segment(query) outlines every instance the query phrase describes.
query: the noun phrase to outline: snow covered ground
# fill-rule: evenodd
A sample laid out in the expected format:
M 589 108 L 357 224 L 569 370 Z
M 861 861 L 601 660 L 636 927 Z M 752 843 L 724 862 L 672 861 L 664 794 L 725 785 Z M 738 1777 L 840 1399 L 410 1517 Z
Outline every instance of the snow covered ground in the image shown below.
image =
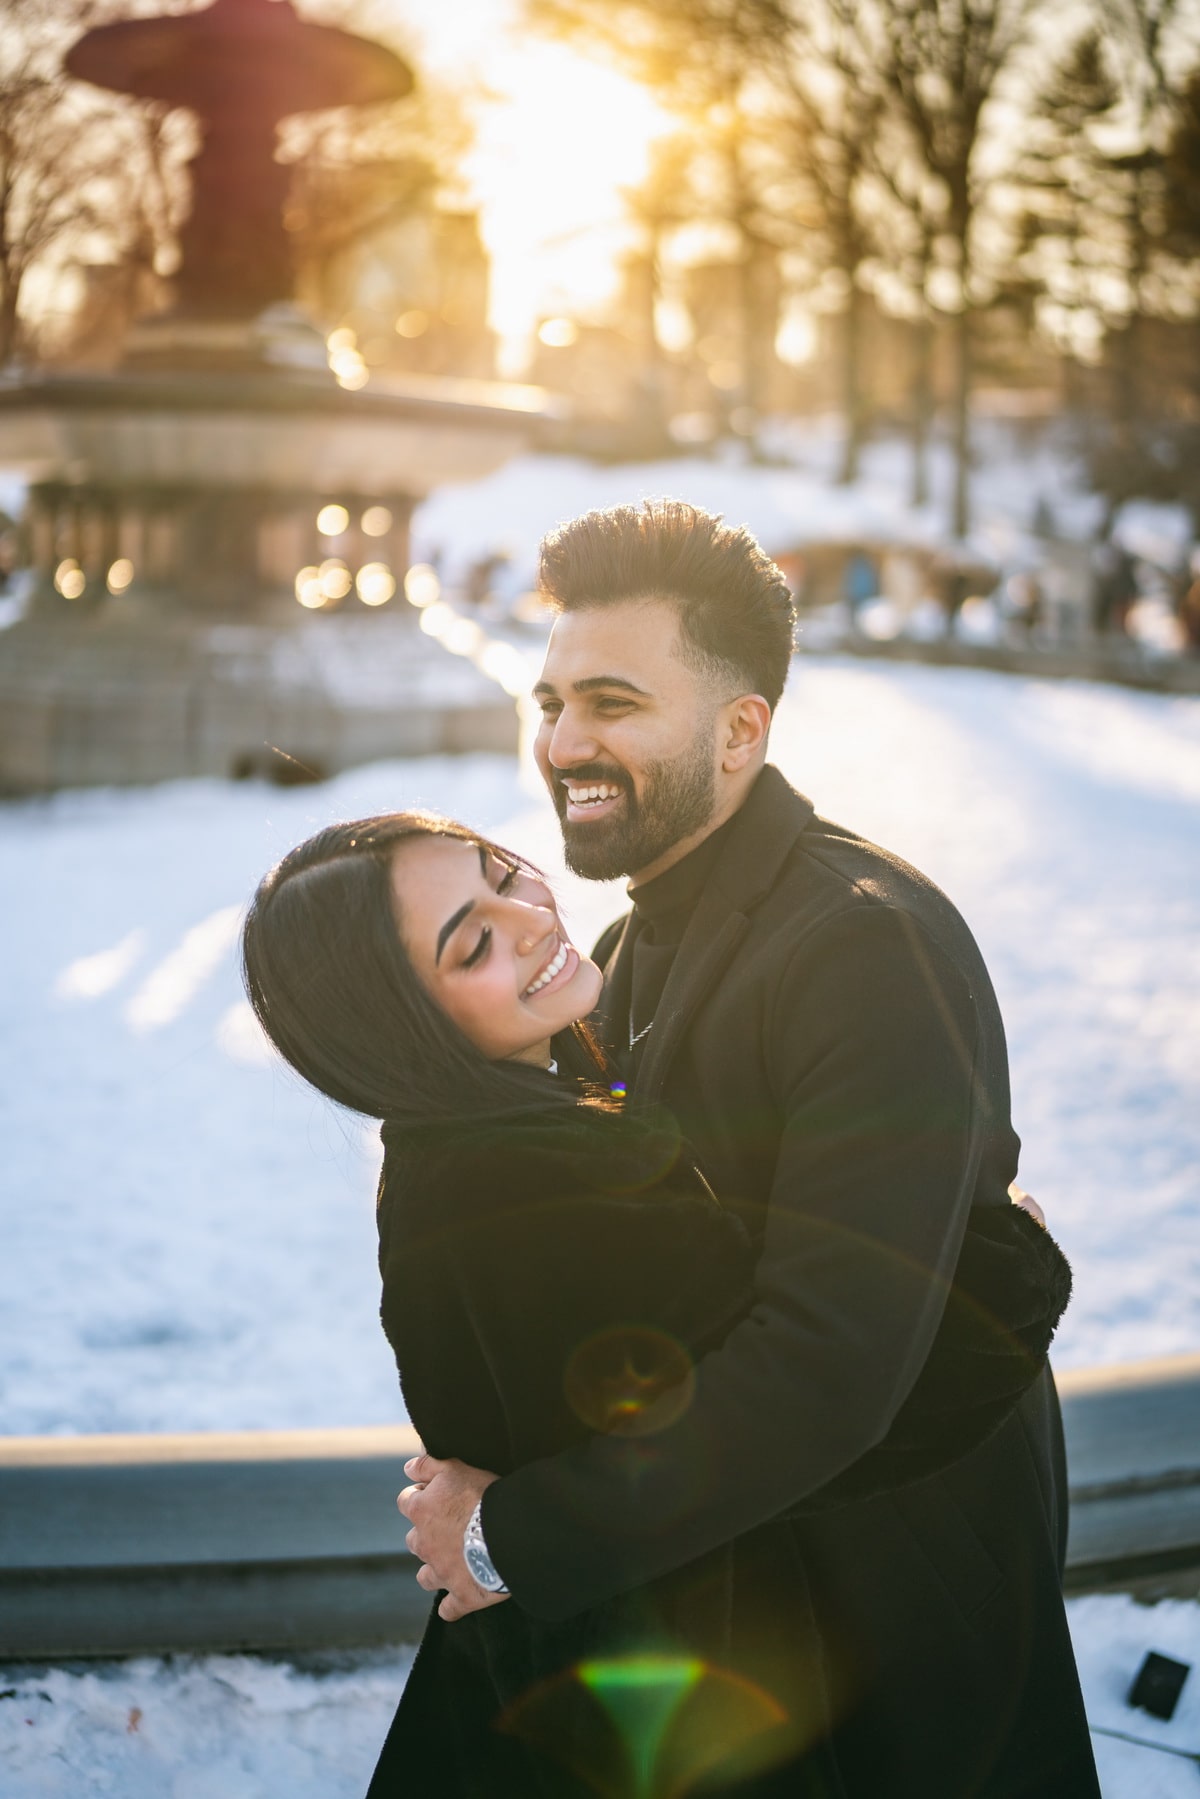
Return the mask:
M 779 554 L 808 540 L 945 543 L 953 473 L 949 446 L 939 440 L 931 449 L 931 503 L 917 510 L 909 506 L 909 450 L 903 440 L 882 438 L 865 446 L 859 480 L 843 487 L 833 479 L 840 452 L 841 425 L 831 419 L 796 421 L 778 434 L 779 461 L 768 467 L 747 462 L 744 448 L 727 444 L 710 457 L 675 457 L 655 463 L 598 465 L 579 457 L 532 455 L 515 458 L 491 476 L 462 486 L 447 485 L 425 500 L 413 518 L 413 549 L 417 559 L 439 553 L 447 576 L 456 580 L 470 561 L 497 550 L 509 554 L 516 585 L 531 586 L 538 540 L 551 525 L 593 507 L 629 502 L 644 496 L 678 495 L 749 527 L 771 554 Z M 976 425 L 975 440 L 980 463 L 973 477 L 973 550 L 1004 562 L 1036 552 L 1030 532 L 1040 501 L 1056 530 L 1084 538 L 1097 529 L 1104 503 L 1085 488 L 1075 461 L 1051 434 L 1032 442 L 1004 427 Z M 1180 508 L 1136 502 L 1121 511 L 1120 532 L 1135 555 L 1177 557 L 1188 525 Z
M 394 1373 L 376 1320 L 373 1202 L 378 1152 L 375 1128 L 339 1114 L 267 1055 L 240 994 L 234 950 L 240 912 L 260 874 L 287 848 L 326 820 L 419 803 L 463 816 L 558 870 L 567 915 L 582 942 L 622 904 L 620 887 L 594 888 L 561 875 L 553 815 L 534 778 L 503 757 L 379 764 L 309 789 L 189 782 L 141 790 L 74 793 L 0 808 L 0 883 L 7 896 L 6 975 L 0 1000 L 3 1257 L 0 1296 L 8 1343 L 0 1379 L 0 1430 L 6 1433 L 276 1427 L 384 1422 L 399 1415 Z M 1042 1201 L 1076 1268 L 1077 1290 L 1056 1351 L 1060 1367 L 1200 1348 L 1200 1109 L 1194 1101 L 1200 1030 L 1200 700 L 967 672 L 801 658 L 776 725 L 775 759 L 824 811 L 907 855 L 951 892 L 981 939 L 1008 1022 L 1024 1180 Z
M 0 1791 L 9 1799 L 281 1799 L 361 1799 L 411 1660 L 410 1651 L 339 1658 L 321 1673 L 248 1657 L 148 1659 L 85 1670 L 52 1670 L 14 1679 L 0 1691 Z M 1071 1602 L 1070 1612 L 1091 1724 L 1178 1750 L 1200 1752 L 1200 1673 L 1189 1675 L 1175 1716 L 1168 1724 L 1125 1706 L 1124 1697 L 1148 1648 L 1194 1665 L 1200 1655 L 1200 1608 L 1171 1601 L 1146 1609 L 1123 1597 L 1087 1597 Z M 1097 1733 L 1094 1739 L 1105 1799 L 1195 1799 L 1196 1763 Z
M 622 904 L 620 887 L 589 888 L 562 874 L 552 813 L 530 774 L 500 757 L 375 765 L 310 790 L 195 782 L 0 807 L 0 874 L 9 918 L 0 1002 L 2 1189 L 0 1433 L 194 1429 L 383 1422 L 400 1416 L 393 1371 L 376 1319 L 373 1193 L 378 1154 L 373 1128 L 338 1115 L 268 1057 L 240 997 L 233 951 L 240 911 L 261 872 L 290 845 L 328 819 L 419 803 L 464 816 L 554 868 L 568 917 L 583 942 Z M 966 912 L 988 957 L 1009 1025 L 1023 1170 L 1076 1265 L 1077 1293 L 1057 1347 L 1060 1367 L 1200 1348 L 1196 1166 L 1200 1165 L 1200 701 L 974 673 L 803 658 L 775 728 L 775 759 L 823 810 L 906 855 L 939 880 Z M 178 1658 L 13 1676 L 0 1687 L 0 1791 L 9 1799 L 110 1794 L 132 1799 L 334 1799 L 362 1793 L 411 1657 L 403 1651 L 297 1667 L 249 1658 Z M 1122 1700 L 1146 1648 L 1200 1662 L 1200 1608 L 1087 1597 L 1070 1606 L 1092 1723 L 1180 1748 L 1200 1749 L 1200 1677 L 1193 1673 L 1170 1725 L 1127 1710 Z M 451 545 L 458 563 L 508 542 L 519 579 L 548 520 L 631 494 L 628 475 L 558 463 L 435 497 L 418 520 L 422 546 Z M 799 473 L 691 464 L 641 472 L 637 492 L 681 491 L 747 521 L 776 549 L 820 512 L 824 483 Z M 1195 1789 L 1196 1766 L 1110 1737 L 1096 1738 L 1106 1799 L 1170 1799 Z M 1020 533 L 1031 488 L 1031 471 L 990 481 L 988 531 Z M 895 511 L 882 461 L 857 496 Z M 1065 508 L 1081 503 L 1053 470 L 1037 473 Z

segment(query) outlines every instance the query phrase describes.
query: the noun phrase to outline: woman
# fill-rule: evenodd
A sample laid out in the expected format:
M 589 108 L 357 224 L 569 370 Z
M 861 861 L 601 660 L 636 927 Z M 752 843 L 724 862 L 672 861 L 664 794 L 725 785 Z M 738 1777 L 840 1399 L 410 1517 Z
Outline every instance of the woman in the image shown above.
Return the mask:
M 379 1194 L 382 1313 L 411 1419 L 431 1453 L 503 1473 L 598 1430 L 636 1435 L 652 1457 L 655 1431 L 688 1404 L 695 1363 L 750 1306 L 754 1266 L 742 1225 L 716 1201 L 669 1118 L 624 1108 L 586 1023 L 602 987 L 599 969 L 567 941 L 549 887 L 529 864 L 456 823 L 406 812 L 327 828 L 294 851 L 260 884 L 243 930 L 246 988 L 267 1036 L 307 1081 L 338 1102 L 383 1121 L 384 1163 Z M 544 1624 L 505 1602 L 448 1626 L 433 1613 L 370 1790 L 375 1799 L 425 1779 L 440 1796 L 684 1792 L 769 1795 L 837 1792 L 821 1747 L 830 1725 L 806 1578 L 784 1519 L 661 1580 L 565 1623 Z M 886 1440 L 805 1506 L 825 1506 L 929 1474 L 983 1440 L 1037 1375 L 1069 1288 L 1069 1272 L 1053 1241 L 1016 1207 L 973 1217 L 933 1353 Z

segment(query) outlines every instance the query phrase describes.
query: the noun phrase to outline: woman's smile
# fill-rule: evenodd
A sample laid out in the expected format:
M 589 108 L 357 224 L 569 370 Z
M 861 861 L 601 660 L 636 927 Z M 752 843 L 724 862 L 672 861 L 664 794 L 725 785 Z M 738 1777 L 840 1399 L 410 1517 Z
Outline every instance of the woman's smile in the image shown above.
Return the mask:
M 578 953 L 571 944 L 559 939 L 556 951 L 535 979 L 525 990 L 524 999 L 529 999 L 537 994 L 557 985 L 561 977 L 564 985 L 573 975 L 580 961 Z

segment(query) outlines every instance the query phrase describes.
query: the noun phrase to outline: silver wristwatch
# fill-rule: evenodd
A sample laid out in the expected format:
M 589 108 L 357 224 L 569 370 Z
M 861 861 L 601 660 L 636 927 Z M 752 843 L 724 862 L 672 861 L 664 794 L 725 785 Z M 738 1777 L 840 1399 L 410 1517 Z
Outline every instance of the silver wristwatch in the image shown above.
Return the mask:
M 480 1501 L 476 1506 L 464 1533 L 463 1546 L 464 1557 L 471 1576 L 480 1587 L 490 1593 L 507 1594 L 509 1590 L 495 1566 L 488 1552 L 482 1529 Z

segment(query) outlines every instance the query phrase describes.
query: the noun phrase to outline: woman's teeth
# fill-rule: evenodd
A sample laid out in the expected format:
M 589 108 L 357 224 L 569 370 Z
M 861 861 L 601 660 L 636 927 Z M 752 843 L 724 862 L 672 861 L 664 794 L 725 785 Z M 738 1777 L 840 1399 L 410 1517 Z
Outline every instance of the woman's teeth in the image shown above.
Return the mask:
M 608 784 L 602 784 L 584 787 L 575 787 L 565 783 L 569 801 L 572 805 L 581 806 L 605 801 L 619 797 L 621 788 Z
M 533 983 L 525 990 L 523 997 L 527 998 L 533 995 L 552 980 L 564 968 L 570 945 L 562 944 L 556 954 Z

